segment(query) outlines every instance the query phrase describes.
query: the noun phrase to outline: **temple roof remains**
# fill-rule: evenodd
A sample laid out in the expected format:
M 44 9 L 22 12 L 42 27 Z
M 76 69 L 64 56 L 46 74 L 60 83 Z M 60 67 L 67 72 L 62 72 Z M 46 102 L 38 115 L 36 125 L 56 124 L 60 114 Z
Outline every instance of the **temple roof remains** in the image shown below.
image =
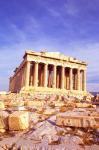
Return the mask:
M 82 61 L 72 57 L 67 56 L 59 52 L 49 52 L 45 51 L 37 52 L 31 50 L 27 50 L 29 51 L 26 51 L 24 57 L 23 55 L 23 59 L 26 55 L 30 55 L 43 56 L 44 57 L 57 59 L 62 60 L 73 62 L 77 63 L 81 63 L 87 65 L 86 62 Z

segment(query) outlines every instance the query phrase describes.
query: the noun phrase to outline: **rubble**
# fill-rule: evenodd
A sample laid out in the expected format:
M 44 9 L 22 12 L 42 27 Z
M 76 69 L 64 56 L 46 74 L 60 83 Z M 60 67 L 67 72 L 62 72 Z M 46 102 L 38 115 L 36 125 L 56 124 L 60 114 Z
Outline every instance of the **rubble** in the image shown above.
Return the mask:
M 8 119 L 9 125 L 9 130 L 22 130 L 30 128 L 29 127 L 29 116 L 28 112 L 23 112 L 25 111 L 21 112 L 23 111 L 19 112 L 21 111 L 17 111 L 13 112 L 12 114 L 10 114 Z
M 0 101 L 0 109 L 4 109 L 5 107 L 4 102 L 2 101 Z
M 25 106 L 38 108 L 43 106 L 44 105 L 43 101 L 37 100 L 38 101 L 34 100 L 28 100 L 30 101 L 25 101 Z
M 56 119 L 56 124 L 60 126 L 69 126 L 74 127 L 89 128 L 89 127 L 92 128 L 97 128 L 99 125 L 96 121 L 96 118 L 89 116 L 61 116 L 63 115 L 59 116 L 59 114 Z
M 43 113 L 44 115 L 48 115 L 48 116 L 56 114 L 56 113 L 55 109 L 53 109 L 49 107 L 48 108 L 47 107 Z
M 8 128 L 8 113 L 3 111 L 0 111 L 0 132 L 5 132 Z
M 76 107 L 79 108 L 93 108 L 94 106 L 93 105 L 89 103 L 90 104 L 86 103 L 76 103 Z
M 3 137 L 2 141 L 0 141 L 0 146 L 2 142 L 3 147 L 5 142 L 6 144 L 8 140 L 9 141 L 12 142 L 12 145 L 14 140 L 17 148 L 21 146 L 21 144 L 23 149 L 28 149 L 32 147 L 35 149 L 42 149 L 46 146 L 46 149 L 63 149 L 67 149 L 69 148 L 74 149 L 74 147 L 78 148 L 80 150 L 82 145 L 83 147 L 84 145 L 85 150 L 87 150 L 86 144 L 88 147 L 92 142 L 92 149 L 95 144 L 97 148 L 98 146 L 97 142 L 99 142 L 98 138 L 99 122 L 99 114 L 95 106 L 93 106 L 91 102 L 87 101 L 88 102 L 85 102 L 85 98 L 80 97 L 80 96 L 75 97 L 65 94 L 67 95 L 50 95 L 52 94 L 46 95 L 47 94 L 42 95 L 41 93 L 37 94 L 32 94 L 34 93 L 28 94 L 13 94 L 11 93 L 7 95 L 0 95 L 1 102 L 4 104 L 4 109 L 0 109 L 0 133 Z M 4 137 L 5 133 L 8 137 L 8 139 Z M 9 146 L 9 142 L 8 141 L 8 147 L 12 147 L 11 146 L 11 145 Z M 90 133 L 89 131 L 90 128 Z M 28 147 L 27 145 L 28 142 Z

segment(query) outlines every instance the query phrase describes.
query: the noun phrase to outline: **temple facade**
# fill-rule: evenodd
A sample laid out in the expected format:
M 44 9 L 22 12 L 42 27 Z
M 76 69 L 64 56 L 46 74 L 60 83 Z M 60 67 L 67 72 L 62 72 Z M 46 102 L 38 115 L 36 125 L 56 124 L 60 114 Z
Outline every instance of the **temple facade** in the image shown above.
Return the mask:
M 75 58 L 66 56 L 57 52 L 47 52 L 41 51 L 43 52 L 26 51 L 24 57 L 23 55 L 23 60 L 19 67 L 15 69 L 14 74 L 11 78 L 10 76 L 9 90 L 16 93 L 22 91 L 46 91 L 58 91 L 69 92 L 86 93 L 86 69 L 87 65 L 85 62 L 78 60 Z

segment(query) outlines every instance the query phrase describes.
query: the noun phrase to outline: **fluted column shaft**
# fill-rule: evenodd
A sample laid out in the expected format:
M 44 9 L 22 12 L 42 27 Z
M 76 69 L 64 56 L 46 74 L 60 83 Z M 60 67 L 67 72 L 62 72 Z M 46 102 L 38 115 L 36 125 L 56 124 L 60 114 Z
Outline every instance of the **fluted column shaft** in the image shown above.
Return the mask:
M 64 89 L 64 78 L 65 70 L 64 66 L 62 66 L 61 75 L 61 89 Z
M 74 90 L 73 89 L 73 70 L 74 69 L 70 68 L 70 91 Z
M 77 90 L 80 91 L 80 69 L 78 69 L 77 72 Z
M 47 87 L 48 81 L 48 65 L 46 63 L 44 66 L 44 87 Z
M 56 65 L 54 65 L 53 68 L 53 88 L 56 88 Z
M 84 91 L 86 91 L 86 70 L 84 70 L 84 76 L 83 74 L 84 80 L 83 79 L 84 82 Z
M 30 74 L 30 62 L 28 60 L 26 63 L 26 73 L 25 82 L 25 86 L 28 87 L 29 86 Z
M 37 87 L 38 87 L 38 62 L 35 62 L 35 63 L 34 76 L 34 86 Z

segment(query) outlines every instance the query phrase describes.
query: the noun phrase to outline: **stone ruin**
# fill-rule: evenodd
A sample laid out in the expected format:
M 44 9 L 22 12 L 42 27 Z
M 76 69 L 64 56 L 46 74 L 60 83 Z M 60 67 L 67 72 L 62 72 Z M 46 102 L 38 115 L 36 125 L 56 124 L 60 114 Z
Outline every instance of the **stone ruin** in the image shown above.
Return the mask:
M 16 94 L 11 93 L 4 95 L 0 95 L 0 135 L 1 140 L 0 143 L 0 147 L 3 149 L 10 149 L 12 147 L 13 150 L 19 148 L 25 150 L 30 149 L 61 149 L 61 148 L 65 149 L 71 147 L 75 147 L 75 149 L 86 149 L 86 150 L 90 147 L 94 149 L 98 149 L 99 137 L 98 139 L 99 133 L 99 114 L 96 109 L 96 105 L 92 105 L 91 101 L 89 101 L 87 97 L 83 97 L 81 101 L 78 97 L 74 97 L 69 95 L 64 95 L 40 94 L 21 94 L 23 93 Z

